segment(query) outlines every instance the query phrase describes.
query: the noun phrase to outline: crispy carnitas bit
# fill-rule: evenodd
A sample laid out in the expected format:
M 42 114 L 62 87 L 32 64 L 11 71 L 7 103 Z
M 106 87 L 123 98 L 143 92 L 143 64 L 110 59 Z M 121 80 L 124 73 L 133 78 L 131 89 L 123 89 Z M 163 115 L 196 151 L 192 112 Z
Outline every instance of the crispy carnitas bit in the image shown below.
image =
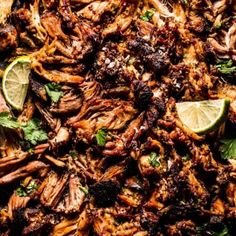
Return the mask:
M 0 76 L 3 81 L 0 91 L 0 236 L 146 236 L 234 236 L 236 231 L 236 33 L 236 0 L 46 0 L 0 0 Z M 184 123 L 178 109 L 178 104 L 200 104 L 204 100 L 219 100 L 226 102 L 221 110 L 222 124 L 218 118 L 219 127 L 199 132 Z M 19 63 L 18 68 L 25 67 L 21 61 L 27 61 L 29 75 L 27 84 L 21 84 L 22 76 L 10 63 Z M 183 114 L 194 124 L 205 125 L 204 121 L 192 107 Z M 17 100 L 24 95 L 26 99 L 21 110 L 14 110 L 8 98 Z M 218 117 L 213 106 L 208 110 L 200 110 L 210 121 Z M 18 86 L 24 88 L 24 94 L 16 93 Z

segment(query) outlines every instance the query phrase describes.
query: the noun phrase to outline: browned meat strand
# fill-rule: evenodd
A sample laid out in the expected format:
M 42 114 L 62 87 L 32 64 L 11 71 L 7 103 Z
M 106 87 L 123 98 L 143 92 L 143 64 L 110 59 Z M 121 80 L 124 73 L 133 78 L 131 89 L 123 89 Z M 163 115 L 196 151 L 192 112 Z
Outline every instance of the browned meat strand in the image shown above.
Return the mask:
M 51 236 L 234 236 L 236 231 L 236 161 L 235 150 L 231 151 L 225 147 L 235 147 L 236 139 L 236 6 L 235 0 L 57 0 L 0 0 L 0 78 L 9 63 L 19 56 L 28 55 L 31 60 L 30 83 L 23 111 L 16 111 L 8 104 L 0 90 L 0 236 L 18 236 L 22 235 Z M 176 111 L 176 102 L 227 98 L 231 101 L 227 119 L 218 130 L 202 135 L 197 134 L 182 124 Z M 228 159 L 223 157 L 222 152 L 232 156 Z

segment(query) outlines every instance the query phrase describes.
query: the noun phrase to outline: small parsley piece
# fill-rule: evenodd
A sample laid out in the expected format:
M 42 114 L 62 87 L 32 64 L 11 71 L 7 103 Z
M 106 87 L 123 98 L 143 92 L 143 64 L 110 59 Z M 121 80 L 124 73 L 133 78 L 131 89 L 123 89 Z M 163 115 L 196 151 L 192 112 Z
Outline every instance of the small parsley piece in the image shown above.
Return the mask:
M 187 6 L 188 4 L 188 0 L 182 0 L 183 4 Z
M 220 29 L 222 27 L 222 23 L 221 22 L 219 23 L 215 26 L 215 29 Z
M 24 187 L 19 187 L 18 189 L 17 187 L 16 194 L 17 196 L 22 197 L 26 197 L 27 195 L 26 191 L 22 188 Z
M 40 120 L 36 118 L 34 118 L 27 123 L 27 124 L 22 126 L 22 127 L 24 134 L 24 138 L 25 140 L 30 142 L 33 145 L 35 145 L 39 143 L 47 140 L 48 138 L 47 134 L 44 130 L 40 128 Z
M 69 153 L 69 155 L 73 158 L 74 158 L 78 156 L 78 152 L 75 150 L 71 150 Z
M 236 159 L 236 139 L 224 139 L 219 141 L 222 143 L 220 147 L 221 157 L 224 159 Z
M 80 186 L 79 189 L 87 195 L 88 193 L 88 188 Z
M 34 190 L 38 190 L 39 186 L 34 180 L 30 182 L 30 183 L 26 188 L 26 192 L 29 194 L 33 192 Z
M 182 157 L 183 162 L 184 161 L 186 161 L 190 160 L 190 158 L 189 154 L 186 154 L 186 155 Z
M 19 123 L 17 122 L 16 118 L 14 118 L 9 114 L 11 113 L 5 112 L 1 112 L 0 115 L 0 126 L 11 129 L 16 129 L 20 127 Z
M 150 155 L 149 159 L 148 160 L 148 161 L 152 167 L 159 167 L 160 166 L 160 162 L 159 162 L 157 153 L 155 152 L 151 152 Z
M 233 66 L 233 62 L 231 59 L 227 61 L 223 60 L 218 60 L 217 65 L 216 63 L 216 67 L 220 73 L 227 75 L 232 75 L 235 71 L 236 73 L 236 66 Z
M 151 10 L 147 10 L 144 14 L 145 15 L 141 15 L 140 18 L 142 20 L 148 22 L 151 20 L 155 12 L 155 10 L 153 9 L 149 9 Z
M 20 186 L 22 187 L 17 188 L 16 193 L 17 196 L 21 197 L 25 197 L 29 195 L 36 190 L 38 190 L 39 186 L 33 179 L 27 187 L 26 187 L 22 185 Z
M 106 128 L 102 128 L 100 129 L 99 129 L 95 135 L 96 139 L 98 145 L 103 147 L 104 145 L 105 147 L 107 133 L 107 129 Z
M 61 97 L 62 95 L 63 97 L 63 93 L 64 92 L 60 91 L 61 86 L 59 84 L 53 83 L 49 83 L 45 85 L 45 89 L 48 95 L 54 103 L 57 103 Z

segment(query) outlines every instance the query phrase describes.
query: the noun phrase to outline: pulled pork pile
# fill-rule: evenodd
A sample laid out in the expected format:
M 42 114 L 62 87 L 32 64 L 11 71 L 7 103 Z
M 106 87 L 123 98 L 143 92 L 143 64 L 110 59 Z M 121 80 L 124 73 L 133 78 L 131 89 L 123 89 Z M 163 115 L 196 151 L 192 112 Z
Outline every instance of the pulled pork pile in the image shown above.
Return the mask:
M 194 0 L 190 1 L 128 0 L 0 0 L 0 72 L 17 56 L 28 55 L 32 58 L 29 93 L 22 112 L 11 111 L 0 93 L 0 110 L 15 115 L 23 128 L 12 130 L 0 128 L 0 235 L 50 235 L 54 236 L 73 235 L 123 236 L 188 235 L 236 235 L 236 161 L 223 159 L 220 153 L 220 140 L 229 135 L 235 137 L 236 101 L 235 79 L 236 73 L 236 5 L 234 0 Z M 232 99 L 227 121 L 219 130 L 200 136 L 183 126 L 176 114 L 175 102 L 226 98 Z

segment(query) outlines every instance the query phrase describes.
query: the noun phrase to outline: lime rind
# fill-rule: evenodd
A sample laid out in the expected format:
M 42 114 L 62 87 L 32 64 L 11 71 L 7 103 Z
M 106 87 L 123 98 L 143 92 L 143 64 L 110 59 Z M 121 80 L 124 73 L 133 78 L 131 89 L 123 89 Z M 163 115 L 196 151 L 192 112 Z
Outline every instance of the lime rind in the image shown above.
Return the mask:
M 227 116 L 230 103 L 230 99 L 224 98 L 226 99 L 212 100 L 201 101 L 193 102 L 184 102 L 178 103 L 176 104 L 177 112 L 182 123 L 196 133 L 201 134 L 216 130 L 221 124 L 224 121 Z
M 5 97 L 7 102 L 14 108 L 18 110 L 22 110 L 27 93 L 29 83 L 30 65 L 31 61 L 29 56 L 21 56 L 13 61 L 6 69 L 4 72 L 2 81 L 2 85 L 3 93 Z

